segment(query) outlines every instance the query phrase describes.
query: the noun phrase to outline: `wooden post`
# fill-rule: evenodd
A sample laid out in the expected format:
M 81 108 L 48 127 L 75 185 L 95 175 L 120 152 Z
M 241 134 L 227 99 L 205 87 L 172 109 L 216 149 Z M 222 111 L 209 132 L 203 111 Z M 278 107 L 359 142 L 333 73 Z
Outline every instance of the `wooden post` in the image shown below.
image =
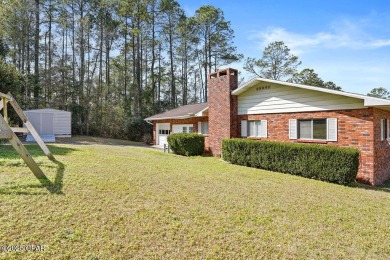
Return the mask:
M 21 118 L 25 125 L 28 130 L 37 142 L 40 147 L 49 159 L 54 159 L 54 157 L 49 150 L 44 142 L 41 138 L 38 133 L 33 126 L 16 101 L 9 92 L 8 94 L 11 98 L 12 97 L 10 101 L 11 106 L 12 106 L 20 118 Z
M 8 139 L 10 143 L 19 154 L 24 161 L 38 179 L 45 179 L 47 178 L 40 168 L 33 159 L 28 151 L 23 145 L 20 141 L 18 137 L 14 134 L 8 124 L 1 115 L 0 117 L 0 128 L 1 132 L 5 132 L 10 135 L 10 139 L 6 138 Z
M 5 98 L 4 97 L 2 101 L 3 105 L 3 115 L 6 122 L 8 122 L 8 118 L 7 105 L 8 100 Z

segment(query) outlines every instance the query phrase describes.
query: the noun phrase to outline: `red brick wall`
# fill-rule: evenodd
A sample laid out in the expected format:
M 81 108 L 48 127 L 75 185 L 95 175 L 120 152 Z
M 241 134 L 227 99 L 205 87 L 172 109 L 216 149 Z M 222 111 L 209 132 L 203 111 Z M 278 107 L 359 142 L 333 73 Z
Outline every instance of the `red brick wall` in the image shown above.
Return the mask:
M 363 182 L 374 184 L 378 184 L 378 177 L 374 175 L 375 153 L 374 142 L 377 138 L 373 131 L 374 121 L 374 108 L 369 108 L 365 109 L 346 110 L 334 111 L 312 112 L 276 114 L 252 115 L 244 115 L 238 116 L 241 130 L 241 120 L 267 120 L 268 126 L 268 136 L 267 140 L 289 142 L 304 142 L 301 140 L 289 140 L 289 119 L 313 119 L 338 118 L 338 142 L 323 141 L 317 142 L 326 145 L 333 145 L 343 147 L 356 147 L 361 151 L 360 156 L 360 164 L 357 179 Z
M 374 171 L 375 176 L 373 185 L 379 185 L 390 178 L 390 146 L 389 142 L 385 139 L 386 140 L 381 141 L 381 119 L 390 119 L 390 111 L 381 110 L 381 109 L 374 108 L 374 119 L 375 131 L 374 135 L 375 145 L 375 173 Z
M 208 80 L 208 93 L 209 115 L 209 141 L 210 151 L 213 155 L 220 156 L 221 154 L 222 138 L 228 138 L 237 137 L 238 132 L 237 111 L 237 97 L 231 95 L 231 91 L 237 88 L 238 84 L 238 72 L 233 69 L 225 69 L 209 75 Z

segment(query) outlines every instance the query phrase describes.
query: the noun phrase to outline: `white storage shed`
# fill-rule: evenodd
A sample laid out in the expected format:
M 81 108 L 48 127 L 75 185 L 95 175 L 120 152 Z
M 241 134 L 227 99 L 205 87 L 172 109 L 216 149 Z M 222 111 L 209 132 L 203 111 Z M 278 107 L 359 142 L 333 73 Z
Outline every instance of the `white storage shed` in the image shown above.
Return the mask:
M 42 109 L 28 110 L 24 112 L 38 133 L 44 140 L 46 139 L 50 141 L 51 139 L 55 139 L 55 137 L 71 137 L 71 112 L 53 109 Z M 26 138 L 30 139 L 29 136 Z

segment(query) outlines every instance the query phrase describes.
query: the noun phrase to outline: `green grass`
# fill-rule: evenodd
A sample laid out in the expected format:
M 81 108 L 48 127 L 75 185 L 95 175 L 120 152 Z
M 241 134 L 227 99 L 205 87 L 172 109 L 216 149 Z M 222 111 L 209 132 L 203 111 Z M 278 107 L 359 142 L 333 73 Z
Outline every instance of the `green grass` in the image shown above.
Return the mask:
M 56 144 L 49 147 L 58 161 L 49 161 L 35 145 L 28 147 L 50 181 L 39 182 L 9 146 L 0 146 L 0 245 L 45 245 L 45 252 L 5 252 L 0 250 L 0 259 L 110 259 L 154 258 L 181 259 L 185 258 L 212 259 L 240 258 L 295 259 L 319 258 L 344 259 L 390 259 L 390 187 L 372 188 L 362 185 L 355 187 L 346 187 L 278 173 L 232 165 L 212 157 L 182 157 L 148 149 L 120 146 Z

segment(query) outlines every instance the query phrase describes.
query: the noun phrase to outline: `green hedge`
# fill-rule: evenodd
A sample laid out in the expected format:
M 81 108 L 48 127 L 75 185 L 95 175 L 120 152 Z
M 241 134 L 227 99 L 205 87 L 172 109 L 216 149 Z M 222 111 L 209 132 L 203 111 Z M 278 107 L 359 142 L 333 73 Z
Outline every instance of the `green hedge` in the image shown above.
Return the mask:
M 342 184 L 346 185 L 355 180 L 359 165 L 359 150 L 352 148 L 341 148 L 341 147 L 306 144 L 285 143 L 266 141 L 259 141 L 244 139 L 224 139 L 222 146 L 223 159 L 231 163 L 285 173 L 316 179 L 329 182 Z
M 192 133 L 175 133 L 177 134 L 172 134 L 168 136 L 168 143 L 171 150 L 176 154 L 188 156 L 192 156 L 201 155 L 204 153 L 204 136 L 198 134 Z

